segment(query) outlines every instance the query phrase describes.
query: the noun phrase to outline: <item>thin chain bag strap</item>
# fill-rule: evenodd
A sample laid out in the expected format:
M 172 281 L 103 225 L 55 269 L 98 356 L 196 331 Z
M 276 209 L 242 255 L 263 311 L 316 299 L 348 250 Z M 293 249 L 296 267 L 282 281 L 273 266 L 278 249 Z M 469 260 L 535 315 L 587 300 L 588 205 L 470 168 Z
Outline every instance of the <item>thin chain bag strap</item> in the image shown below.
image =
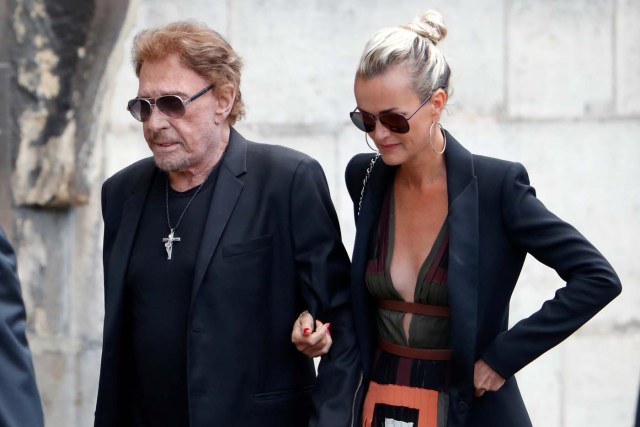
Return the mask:
M 379 151 L 375 156 L 376 157 L 372 158 L 366 172 L 365 178 L 364 178 L 359 201 L 358 208 L 357 216 L 359 216 L 360 215 L 361 207 L 364 195 L 364 192 L 368 181 L 373 168 L 380 155 Z

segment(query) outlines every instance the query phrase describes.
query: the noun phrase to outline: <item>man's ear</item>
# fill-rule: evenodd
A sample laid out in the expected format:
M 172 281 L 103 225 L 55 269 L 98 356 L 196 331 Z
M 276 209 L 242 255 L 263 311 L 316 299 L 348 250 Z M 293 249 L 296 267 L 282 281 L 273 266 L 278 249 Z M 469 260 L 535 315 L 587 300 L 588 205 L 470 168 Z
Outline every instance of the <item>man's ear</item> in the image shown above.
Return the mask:
M 233 107 L 236 96 L 236 87 L 231 83 L 227 83 L 215 88 L 216 106 L 214 110 L 214 119 L 217 124 L 222 123 L 229 115 Z

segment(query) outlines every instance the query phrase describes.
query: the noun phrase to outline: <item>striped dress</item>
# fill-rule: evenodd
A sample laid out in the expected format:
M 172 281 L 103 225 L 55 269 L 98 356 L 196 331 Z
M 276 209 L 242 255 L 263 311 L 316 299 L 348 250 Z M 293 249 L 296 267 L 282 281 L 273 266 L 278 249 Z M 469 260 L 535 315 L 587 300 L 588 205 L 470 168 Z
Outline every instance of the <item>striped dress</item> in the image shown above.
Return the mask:
M 446 427 L 449 398 L 447 393 L 450 352 L 447 281 L 448 249 L 448 232 L 446 219 L 437 237 L 419 272 L 413 302 L 404 302 L 394 286 L 389 272 L 394 241 L 394 222 L 393 189 L 386 194 L 378 226 L 377 234 L 372 241 L 366 275 L 366 284 L 369 291 L 378 301 L 376 320 L 379 337 L 379 347 L 376 353 L 372 377 L 365 400 L 363 412 L 363 427 Z M 402 321 L 406 313 L 411 313 L 408 338 L 405 333 Z

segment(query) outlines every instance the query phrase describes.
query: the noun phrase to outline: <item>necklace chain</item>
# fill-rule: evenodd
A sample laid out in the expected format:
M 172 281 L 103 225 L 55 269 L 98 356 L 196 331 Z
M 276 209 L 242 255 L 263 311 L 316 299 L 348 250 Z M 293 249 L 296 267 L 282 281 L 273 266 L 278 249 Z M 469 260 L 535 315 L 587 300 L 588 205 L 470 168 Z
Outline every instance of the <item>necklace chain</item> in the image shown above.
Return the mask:
M 199 186 L 185 207 L 180 215 L 175 227 L 171 226 L 170 216 L 169 209 L 169 182 L 168 173 L 166 176 L 165 194 L 167 223 L 172 234 L 178 227 L 184 215 L 192 202 L 207 181 L 209 176 L 212 172 L 209 172 L 202 183 Z M 212 170 L 215 169 L 215 165 Z

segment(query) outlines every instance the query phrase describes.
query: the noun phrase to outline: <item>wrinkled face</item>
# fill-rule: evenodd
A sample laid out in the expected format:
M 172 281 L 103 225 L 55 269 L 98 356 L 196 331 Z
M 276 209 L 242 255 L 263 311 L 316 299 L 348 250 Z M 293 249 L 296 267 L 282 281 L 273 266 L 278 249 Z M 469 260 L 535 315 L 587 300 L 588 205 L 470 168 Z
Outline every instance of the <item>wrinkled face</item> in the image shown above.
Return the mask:
M 377 117 L 374 130 L 368 133 L 369 137 L 373 140 L 385 163 L 389 165 L 397 165 L 418 160 L 424 156 L 430 156 L 429 128 L 433 120 L 432 116 L 434 110 L 431 100 L 418 110 L 424 99 L 420 99 L 411 86 L 410 75 L 404 66 L 397 66 L 388 70 L 384 74 L 367 79 L 357 76 L 355 82 L 354 89 L 358 110 L 377 116 L 381 113 L 393 112 L 403 114 L 406 118 L 415 112 L 414 116 L 409 120 L 410 127 L 408 132 L 403 134 L 393 132 L 381 124 Z
M 214 123 L 214 109 L 217 102 L 213 91 L 209 91 L 185 106 L 185 115 L 179 118 L 170 118 L 154 107 L 148 120 L 143 123 L 144 136 L 159 168 L 168 172 L 182 172 L 190 170 L 196 171 L 207 167 L 208 163 L 222 142 L 219 137 L 220 133 L 219 126 Z M 206 79 L 180 63 L 178 55 L 174 54 L 157 61 L 145 61 L 140 70 L 138 97 L 147 98 L 156 98 L 162 95 L 179 95 L 184 101 L 211 83 Z

